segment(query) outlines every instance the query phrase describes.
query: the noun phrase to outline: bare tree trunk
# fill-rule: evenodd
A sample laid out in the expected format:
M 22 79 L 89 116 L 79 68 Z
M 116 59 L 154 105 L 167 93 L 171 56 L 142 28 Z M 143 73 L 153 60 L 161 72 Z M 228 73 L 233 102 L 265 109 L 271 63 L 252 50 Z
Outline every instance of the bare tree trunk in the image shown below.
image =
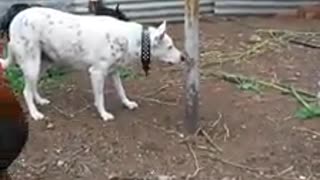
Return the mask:
M 185 48 L 187 52 L 188 57 L 187 61 L 185 85 L 186 91 L 186 105 L 185 120 L 185 124 L 186 128 L 189 133 L 195 133 L 199 125 L 198 120 L 199 122 L 199 66 L 198 68 L 199 60 L 199 0 L 185 0 Z

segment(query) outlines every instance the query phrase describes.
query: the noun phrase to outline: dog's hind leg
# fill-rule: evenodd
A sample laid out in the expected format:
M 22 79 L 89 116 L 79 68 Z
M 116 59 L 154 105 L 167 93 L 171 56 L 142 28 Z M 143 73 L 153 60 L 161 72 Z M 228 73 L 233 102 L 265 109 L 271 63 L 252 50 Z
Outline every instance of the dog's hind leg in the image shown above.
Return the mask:
M 25 51 L 24 56 L 20 56 L 21 58 L 23 57 L 24 59 L 17 60 L 17 62 L 21 62 L 19 64 L 23 72 L 25 80 L 25 85 L 23 93 L 28 107 L 29 112 L 31 116 L 34 120 L 40 120 L 44 118 L 44 116 L 37 108 L 35 104 L 35 102 L 42 105 L 44 104 L 48 104 L 49 100 L 46 99 L 41 97 L 37 89 L 37 83 L 39 78 L 40 68 L 41 59 L 40 58 L 40 52 L 38 52 L 35 47 L 34 50 L 27 53 Z
M 39 100 L 39 95 L 37 92 L 37 83 L 39 72 L 40 66 L 40 62 L 35 62 L 40 60 L 29 59 L 25 59 L 25 61 L 21 64 L 20 65 L 25 77 L 25 85 L 23 93 L 28 107 L 29 112 L 31 116 L 34 120 L 40 120 L 44 118 L 44 115 L 40 112 L 39 111 L 36 106 L 34 100 Z
M 95 105 L 102 119 L 105 121 L 113 120 L 114 118 L 114 116 L 110 113 L 105 110 L 104 99 L 104 95 L 103 91 L 105 79 L 105 75 L 101 69 L 99 68 L 91 67 L 89 70 L 92 86 L 93 90 Z
M 111 75 L 112 77 L 112 79 L 115 87 L 120 99 L 121 99 L 121 101 L 128 109 L 132 110 L 137 108 L 138 106 L 138 104 L 136 102 L 132 101 L 129 100 L 127 96 L 123 86 L 121 80 L 119 73 L 120 72 L 115 72 Z

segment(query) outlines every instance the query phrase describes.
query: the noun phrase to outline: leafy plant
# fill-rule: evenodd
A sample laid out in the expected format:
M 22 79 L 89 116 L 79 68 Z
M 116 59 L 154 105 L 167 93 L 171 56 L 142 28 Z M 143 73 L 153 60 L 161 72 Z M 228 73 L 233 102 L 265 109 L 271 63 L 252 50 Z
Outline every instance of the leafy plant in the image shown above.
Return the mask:
M 316 117 L 320 117 L 320 106 L 318 105 L 309 105 L 309 107 L 305 107 L 305 106 L 299 109 L 295 114 L 296 117 L 304 120 L 311 119 Z
M 245 81 L 241 81 L 237 86 L 239 89 L 247 91 L 252 91 L 258 93 L 262 92 L 261 91 L 261 87 L 256 81 L 252 80 L 247 80 Z
M 297 111 L 295 115 L 299 118 L 304 120 L 309 119 L 320 116 L 320 106 L 316 104 L 312 104 L 307 103 L 303 96 L 302 96 L 296 91 L 294 87 L 291 87 L 291 91 L 294 96 L 301 105 L 303 105 L 303 107 Z
M 140 76 L 131 69 L 122 67 L 118 67 L 120 68 L 118 69 L 120 74 L 121 79 L 127 80 L 128 79 L 136 79 L 140 77 Z
M 23 73 L 20 68 L 16 65 L 11 65 L 6 71 L 5 75 L 9 82 L 10 86 L 16 94 L 21 94 L 23 90 L 25 82 L 24 81 Z M 46 73 L 40 80 L 39 83 L 40 87 L 46 86 L 47 87 L 52 87 L 59 84 L 57 82 L 61 81 L 66 73 L 66 72 L 58 68 L 50 68 Z
M 5 74 L 7 79 L 8 79 L 10 86 L 16 94 L 21 94 L 24 87 L 24 81 L 23 74 L 20 68 L 16 65 L 12 65 L 6 70 Z

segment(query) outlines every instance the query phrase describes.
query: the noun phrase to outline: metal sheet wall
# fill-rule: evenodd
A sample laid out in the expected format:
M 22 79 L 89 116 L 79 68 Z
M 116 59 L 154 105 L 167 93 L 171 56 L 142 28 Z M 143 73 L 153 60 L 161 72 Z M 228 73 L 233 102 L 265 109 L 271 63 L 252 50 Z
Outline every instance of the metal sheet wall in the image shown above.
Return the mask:
M 277 13 L 281 12 L 289 12 L 295 9 L 299 6 L 304 5 L 312 5 L 316 4 L 320 2 L 319 0 L 215 0 L 215 5 L 214 10 L 215 14 L 224 15 L 265 15 Z
M 104 0 L 106 6 L 113 8 L 118 2 L 120 5 L 120 9 L 124 11 L 129 17 L 140 22 L 157 22 L 161 21 L 165 19 L 169 21 L 179 21 L 183 20 L 184 16 L 184 0 Z M 71 11 L 75 13 L 84 14 L 88 13 L 87 5 L 89 0 L 74 0 L 71 6 Z M 200 0 L 200 13 L 208 15 L 213 14 L 213 10 L 214 0 Z
M 309 5 L 320 3 L 320 0 L 200 0 L 200 11 L 201 15 L 213 15 L 214 13 L 220 15 L 249 15 L 270 14 L 277 13 L 281 11 L 290 11 L 301 5 L 311 4 Z M 184 14 L 184 0 L 104 0 L 107 7 L 114 7 L 118 3 L 120 4 L 120 8 L 131 18 L 140 22 L 158 22 L 164 19 L 171 21 L 179 21 L 183 20 Z M 0 14 L 4 13 L 7 8 L 12 4 L 17 2 L 38 3 L 51 7 L 79 14 L 88 14 L 88 0 L 9 0 L 0 0 Z
M 17 3 L 36 3 L 44 5 L 48 7 L 56 8 L 59 9 L 64 10 L 68 10 L 69 6 L 71 5 L 73 0 L 0 0 L 0 14 L 1 14 L 5 13 L 6 9 L 10 7 L 12 4 Z

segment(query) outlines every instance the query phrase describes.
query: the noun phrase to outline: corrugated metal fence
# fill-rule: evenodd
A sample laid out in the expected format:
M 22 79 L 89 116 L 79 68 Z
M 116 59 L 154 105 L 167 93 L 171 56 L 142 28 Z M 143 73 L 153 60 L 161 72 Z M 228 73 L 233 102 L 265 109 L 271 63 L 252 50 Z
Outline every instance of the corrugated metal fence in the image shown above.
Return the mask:
M 293 10 L 300 5 L 313 4 L 320 3 L 320 0 L 200 0 L 200 9 L 201 15 L 213 15 L 214 13 L 220 15 L 256 15 L 277 13 L 283 11 Z M 132 19 L 141 22 L 158 22 L 164 19 L 171 21 L 179 21 L 183 20 L 184 14 L 184 0 L 104 0 L 107 7 L 114 7 L 118 3 L 120 4 L 120 8 Z M 88 14 L 88 0 L 9 0 L 0 0 L 0 12 L 5 12 L 4 10 L 8 8 L 11 4 L 19 2 L 38 3 L 50 7 L 79 14 Z
M 45 6 L 54 8 L 64 10 L 69 10 L 69 9 L 71 5 L 74 0 L 0 0 L 0 14 L 1 14 L 5 13 L 6 9 L 10 7 L 12 4 L 17 3 L 26 3 L 35 4 L 33 3 L 41 4 Z
M 216 0 L 214 10 L 215 15 L 216 14 L 227 15 L 265 15 L 277 13 L 282 12 L 289 12 L 293 10 L 302 5 L 313 5 L 318 3 L 319 5 L 320 1 L 320 0 Z
M 118 2 L 120 5 L 120 9 L 122 10 L 131 18 L 141 22 L 151 22 L 160 21 L 164 19 L 169 21 L 173 21 L 182 20 L 184 16 L 184 0 L 104 0 L 107 7 L 114 7 Z M 87 5 L 89 0 L 74 0 L 74 3 L 72 5 L 72 12 L 77 13 L 84 14 L 88 12 Z M 213 14 L 214 0 L 200 0 L 200 11 L 202 15 L 204 14 L 208 15 Z

